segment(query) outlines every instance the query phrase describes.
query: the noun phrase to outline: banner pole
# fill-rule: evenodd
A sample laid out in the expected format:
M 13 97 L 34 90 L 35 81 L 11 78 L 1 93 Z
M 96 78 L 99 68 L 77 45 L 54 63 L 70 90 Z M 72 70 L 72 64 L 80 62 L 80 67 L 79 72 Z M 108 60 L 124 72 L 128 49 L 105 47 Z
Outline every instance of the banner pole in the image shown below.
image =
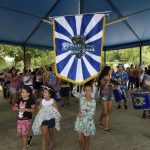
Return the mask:
M 78 16 L 81 12 L 81 2 L 82 1 L 78 0 Z
M 81 11 L 81 2 L 82 1 L 78 0 L 78 15 L 80 15 Z M 81 95 L 81 86 L 79 84 L 79 92 Z

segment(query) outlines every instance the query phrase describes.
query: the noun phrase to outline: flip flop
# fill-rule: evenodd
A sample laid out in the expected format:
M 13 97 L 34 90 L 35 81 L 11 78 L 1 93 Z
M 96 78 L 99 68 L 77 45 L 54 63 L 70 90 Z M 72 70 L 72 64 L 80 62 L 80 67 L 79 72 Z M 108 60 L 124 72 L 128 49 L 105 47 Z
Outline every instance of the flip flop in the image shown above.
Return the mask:
M 29 136 L 27 144 L 28 147 L 31 143 L 32 137 L 33 136 Z
M 112 132 L 112 129 L 104 129 L 104 131 L 111 132 Z

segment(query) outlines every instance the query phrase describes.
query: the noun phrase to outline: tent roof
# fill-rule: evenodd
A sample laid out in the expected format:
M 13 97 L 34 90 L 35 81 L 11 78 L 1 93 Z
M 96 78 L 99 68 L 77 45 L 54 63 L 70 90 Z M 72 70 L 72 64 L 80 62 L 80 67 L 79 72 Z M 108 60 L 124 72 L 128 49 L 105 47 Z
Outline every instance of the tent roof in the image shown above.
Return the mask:
M 9 44 L 14 44 L 24 46 L 28 46 L 40 48 L 53 49 L 53 38 L 52 28 L 50 25 L 43 22 L 42 19 L 47 19 L 48 17 L 68 15 L 73 15 L 78 13 L 78 0 L 18 0 L 0 0 L 0 43 Z M 139 46 L 142 45 L 146 45 L 150 44 L 150 29 L 148 24 L 150 24 L 150 1 L 148 0 L 113 0 L 81 0 L 81 4 L 80 11 L 82 13 L 91 13 L 96 12 L 111 11 L 107 18 L 107 22 L 118 18 L 124 16 L 128 16 L 127 20 L 108 26 L 106 26 L 105 33 L 105 41 L 104 46 L 105 50 L 122 48 Z

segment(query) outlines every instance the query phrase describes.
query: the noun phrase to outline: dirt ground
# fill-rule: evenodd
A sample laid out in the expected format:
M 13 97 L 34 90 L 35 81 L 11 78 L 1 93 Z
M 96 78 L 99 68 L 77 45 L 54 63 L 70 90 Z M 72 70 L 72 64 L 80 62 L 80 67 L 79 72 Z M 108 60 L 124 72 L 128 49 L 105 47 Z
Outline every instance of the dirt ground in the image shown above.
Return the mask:
M 132 107 L 132 103 L 130 99 L 128 103 L 129 109 L 126 111 L 123 107 L 119 110 L 116 109 L 116 105 L 114 101 L 112 113 L 111 122 L 111 127 L 114 131 L 111 133 L 107 133 L 101 129 L 97 127 L 97 131 L 95 136 L 91 137 L 91 143 L 90 150 L 150 150 L 150 120 L 141 118 L 142 110 L 134 110 Z M 21 150 L 21 143 L 20 139 L 16 135 L 16 115 L 18 114 L 10 112 L 10 107 L 7 100 L 2 99 L 2 96 L 0 96 L 0 150 Z M 78 100 L 71 98 L 71 105 L 61 108 L 62 120 L 61 127 L 61 131 L 56 133 L 57 139 L 57 144 L 55 150 L 79 150 L 76 138 L 76 133 L 73 129 L 76 116 L 78 112 Z M 34 136 L 29 150 L 41 150 L 41 136 Z M 97 103 L 97 109 L 95 117 L 95 122 L 97 123 L 99 118 L 100 110 L 100 103 Z

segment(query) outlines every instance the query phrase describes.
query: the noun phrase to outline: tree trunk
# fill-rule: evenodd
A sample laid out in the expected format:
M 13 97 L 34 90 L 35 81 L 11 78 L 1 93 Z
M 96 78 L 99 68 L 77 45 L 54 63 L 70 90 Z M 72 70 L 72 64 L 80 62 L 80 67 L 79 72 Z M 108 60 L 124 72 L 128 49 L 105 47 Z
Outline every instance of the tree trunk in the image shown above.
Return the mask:
M 26 68 L 29 69 L 30 69 L 31 65 L 31 57 L 32 56 L 28 55 L 26 57 Z

